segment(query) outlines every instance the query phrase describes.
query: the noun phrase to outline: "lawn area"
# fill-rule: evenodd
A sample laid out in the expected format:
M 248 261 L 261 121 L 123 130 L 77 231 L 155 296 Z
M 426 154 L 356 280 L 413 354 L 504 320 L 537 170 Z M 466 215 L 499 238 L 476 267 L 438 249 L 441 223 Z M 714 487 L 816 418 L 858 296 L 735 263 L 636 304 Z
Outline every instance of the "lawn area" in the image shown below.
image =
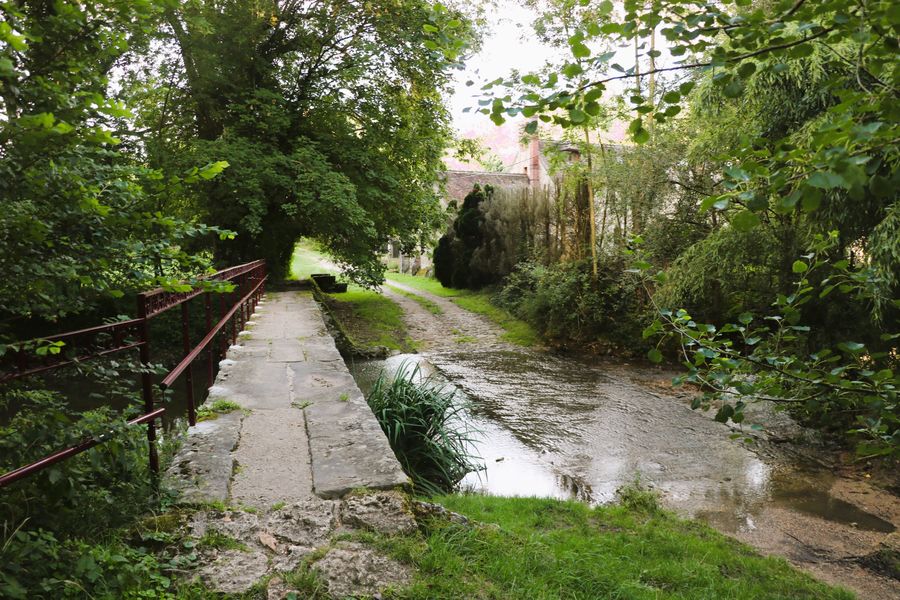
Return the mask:
M 388 282 L 386 285 L 393 291 L 414 301 L 430 312 L 435 315 L 439 315 L 443 314 L 443 310 L 434 302 L 422 296 L 391 285 Z
M 414 351 L 414 344 L 410 339 L 402 319 L 402 309 L 393 301 L 378 292 L 351 284 L 346 293 L 334 294 L 327 294 L 329 307 L 334 314 L 345 334 L 354 345 L 364 348 L 382 346 L 392 350 L 407 352 Z M 307 279 L 313 273 L 328 273 L 339 275 L 338 271 L 320 266 L 320 260 L 328 260 L 315 243 L 304 240 L 296 244 L 291 260 L 290 271 L 292 279 Z
M 468 526 L 441 522 L 433 523 L 422 542 L 414 538 L 372 538 L 399 559 L 416 564 L 420 573 L 412 587 L 389 596 L 411 600 L 473 598 L 510 599 L 687 599 L 851 599 L 853 594 L 825 585 L 796 570 L 782 559 L 762 557 L 750 548 L 693 521 L 685 521 L 659 510 L 621 505 L 592 508 L 581 503 L 529 498 L 504 498 L 476 495 L 447 495 L 433 500 L 486 526 Z
M 324 268 L 318 263 L 322 259 L 326 259 L 325 255 L 319 251 L 317 245 L 313 242 L 306 240 L 302 240 L 295 245 L 294 252 L 292 256 L 289 270 L 291 279 L 307 279 L 313 273 L 326 273 L 337 274 L 336 270 Z
M 523 346 L 532 346 L 540 341 L 540 336 L 529 324 L 516 318 L 505 310 L 494 305 L 491 301 L 491 292 L 482 290 L 476 291 L 443 287 L 437 279 L 390 272 L 385 275 L 389 282 L 393 281 L 442 297 L 448 298 L 457 305 L 471 312 L 483 315 L 499 325 L 505 330 L 503 339 L 512 343 Z
M 452 298 L 473 294 L 474 292 L 470 290 L 450 288 L 443 287 L 437 279 L 430 277 L 424 277 L 393 272 L 387 272 L 386 279 L 394 281 L 441 297 Z
M 355 345 L 367 348 L 382 346 L 392 350 L 407 352 L 415 351 L 414 343 L 409 337 L 403 321 L 403 311 L 394 301 L 377 292 L 354 285 L 350 285 L 347 292 L 338 294 L 327 294 L 329 306 L 346 334 Z

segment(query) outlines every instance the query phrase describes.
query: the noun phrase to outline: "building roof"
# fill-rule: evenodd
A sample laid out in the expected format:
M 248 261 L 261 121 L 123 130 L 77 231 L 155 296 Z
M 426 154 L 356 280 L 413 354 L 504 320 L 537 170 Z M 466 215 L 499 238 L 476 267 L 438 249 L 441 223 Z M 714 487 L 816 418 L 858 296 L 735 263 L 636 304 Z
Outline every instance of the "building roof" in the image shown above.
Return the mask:
M 445 180 L 445 197 L 449 200 L 456 200 L 459 204 L 470 193 L 475 185 L 512 188 L 517 187 L 528 187 L 530 178 L 524 173 L 515 173 L 472 171 L 449 170 L 444 172 Z

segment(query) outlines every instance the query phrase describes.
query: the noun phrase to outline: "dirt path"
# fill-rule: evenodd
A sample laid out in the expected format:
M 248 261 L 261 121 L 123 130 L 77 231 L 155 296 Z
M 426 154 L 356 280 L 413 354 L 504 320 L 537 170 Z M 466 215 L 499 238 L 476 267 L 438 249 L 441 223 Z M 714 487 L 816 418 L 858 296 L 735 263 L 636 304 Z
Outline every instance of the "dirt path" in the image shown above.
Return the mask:
M 491 350 L 510 349 L 511 345 L 501 340 L 502 328 L 481 315 L 475 314 L 460 307 L 448 299 L 424 292 L 389 279 L 386 285 L 382 286 L 381 291 L 400 306 L 404 313 L 404 319 L 408 332 L 421 350 L 426 351 L 458 350 L 472 347 L 481 350 Z M 392 289 L 393 287 L 426 299 L 438 307 L 442 314 L 435 314 L 414 300 Z
M 449 300 L 390 280 L 390 286 L 415 294 L 441 308 L 436 315 L 416 301 L 384 285 L 383 292 L 402 307 L 410 336 L 418 342 L 426 359 L 478 401 L 479 409 L 492 423 L 483 453 L 496 493 L 508 493 L 501 485 L 505 476 L 526 493 L 560 495 L 557 490 L 569 487 L 571 497 L 597 502 L 609 499 L 625 472 L 642 473 L 642 479 L 663 492 L 664 504 L 687 516 L 698 518 L 767 554 L 781 556 L 820 579 L 853 590 L 861 599 L 890 600 L 900 597 L 900 584 L 878 553 L 890 545 L 897 551 L 900 507 L 897 497 L 859 479 L 843 478 L 807 461 L 775 434 L 753 446 L 730 439 L 730 429 L 685 406 L 689 399 L 655 382 L 666 378 L 655 370 L 613 361 L 587 361 L 526 350 L 501 341 L 502 329 L 484 317 L 467 311 Z M 516 451 L 536 455 L 517 462 Z M 550 482 L 542 481 L 540 468 L 550 473 Z

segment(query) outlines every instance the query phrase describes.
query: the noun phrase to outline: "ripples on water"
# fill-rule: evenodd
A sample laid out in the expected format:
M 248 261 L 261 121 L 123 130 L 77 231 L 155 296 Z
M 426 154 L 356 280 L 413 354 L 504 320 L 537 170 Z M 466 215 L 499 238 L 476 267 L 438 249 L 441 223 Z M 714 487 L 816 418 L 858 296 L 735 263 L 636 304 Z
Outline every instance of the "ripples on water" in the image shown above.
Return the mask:
M 779 504 L 822 517 L 880 531 L 892 531 L 892 525 L 829 496 L 814 478 L 796 478 L 781 465 L 769 464 L 730 437 L 730 429 L 692 410 L 678 399 L 659 396 L 633 381 L 625 367 L 596 364 L 529 351 L 492 350 L 395 356 L 388 359 L 349 365 L 364 393 L 384 368 L 395 371 L 405 363 L 419 363 L 424 375 L 437 376 L 457 387 L 470 404 L 469 425 L 476 432 L 473 453 L 483 457 L 485 470 L 465 477 L 462 487 L 502 495 L 543 496 L 597 503 L 613 501 L 617 489 L 638 480 L 663 492 L 668 506 L 690 516 L 702 516 L 725 530 L 754 527 L 754 515 L 765 502 Z

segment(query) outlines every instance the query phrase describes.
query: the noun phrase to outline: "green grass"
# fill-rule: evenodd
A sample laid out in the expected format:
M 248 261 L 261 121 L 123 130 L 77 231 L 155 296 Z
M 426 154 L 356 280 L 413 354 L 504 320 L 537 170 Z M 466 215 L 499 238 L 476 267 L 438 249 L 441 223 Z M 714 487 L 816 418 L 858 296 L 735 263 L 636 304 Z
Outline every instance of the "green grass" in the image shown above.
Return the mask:
M 292 279 L 308 279 L 312 273 L 323 273 L 338 274 L 332 269 L 320 267 L 319 260 L 327 258 L 318 250 L 318 246 L 313 242 L 306 240 L 302 240 L 295 245 L 294 252 L 291 258 L 290 268 L 289 272 Z
M 443 287 L 438 280 L 433 278 L 414 276 L 392 272 L 387 274 L 388 281 L 394 281 L 437 296 L 448 298 L 463 309 L 485 316 L 505 330 L 502 339 L 511 343 L 523 346 L 532 346 L 540 342 L 540 336 L 529 324 L 514 317 L 509 313 L 491 303 L 491 292 L 482 290 L 476 291 Z
M 225 399 L 217 399 L 211 402 L 207 402 L 196 409 L 196 417 L 198 422 L 217 419 L 220 415 L 227 414 L 242 408 L 239 404 L 233 401 Z
M 213 529 L 207 531 L 197 542 L 198 545 L 208 548 L 220 550 L 239 550 L 247 553 L 249 549 L 245 544 L 222 532 Z
M 340 321 L 343 328 L 354 344 L 366 347 L 382 346 L 387 348 L 406 352 L 414 350 L 414 343 L 410 340 L 403 322 L 403 311 L 394 301 L 377 292 L 351 285 L 346 293 L 329 295 L 331 308 L 335 315 Z
M 330 296 L 339 302 L 353 304 L 356 324 L 343 323 L 348 329 L 353 341 L 363 345 L 380 346 L 403 351 L 411 351 L 414 345 L 409 339 L 402 323 L 402 310 L 393 302 L 376 292 L 351 285 L 347 293 Z M 394 281 L 442 297 L 448 298 L 464 309 L 486 316 L 505 330 L 501 339 L 522 346 L 532 346 L 540 341 L 539 335 L 531 326 L 490 303 L 490 292 L 444 288 L 436 279 L 391 272 L 387 274 L 388 283 Z M 301 241 L 295 247 L 291 262 L 291 276 L 298 279 L 308 278 L 311 273 L 321 272 L 334 273 L 319 266 L 319 260 L 324 257 L 313 242 Z M 434 302 L 408 291 L 391 288 L 417 302 L 434 315 L 442 314 L 441 308 Z M 339 317 L 343 319 L 349 313 L 343 309 Z
M 465 309 L 485 316 L 502 327 L 505 331 L 501 338 L 511 343 L 522 346 L 532 346 L 540 342 L 540 336 L 529 324 L 514 317 L 504 310 L 491 303 L 491 295 L 487 292 L 473 292 L 469 294 L 451 300 Z
M 443 310 L 434 302 L 417 294 L 408 291 L 388 284 L 391 290 L 408 298 L 416 302 L 431 313 L 435 315 L 439 315 L 443 314 Z
M 414 351 L 415 345 L 409 337 L 402 319 L 403 313 L 401 308 L 393 301 L 378 292 L 350 284 L 347 292 L 338 294 L 328 294 L 330 308 L 352 343 L 358 346 L 370 348 L 380 346 L 405 352 Z M 290 271 L 292 279 L 308 279 L 311 273 L 323 273 L 338 274 L 335 270 L 321 267 L 319 261 L 325 258 L 315 243 L 304 240 L 296 244 L 292 258 Z
M 748 599 L 852 599 L 851 593 L 824 585 L 797 571 L 782 559 L 760 557 L 755 551 L 699 523 L 681 520 L 667 513 L 620 506 L 592 508 L 580 503 L 528 498 L 502 498 L 478 495 L 450 495 L 434 498 L 436 502 L 487 526 L 466 526 L 433 521 L 423 540 L 369 536 L 369 540 L 397 557 L 418 567 L 419 571 L 413 586 L 390 597 L 429 600 L 465 598 L 517 599 Z
M 389 272 L 385 274 L 388 281 L 394 281 L 441 297 L 452 298 L 473 293 L 471 290 L 448 288 L 443 287 L 437 279 L 429 277 L 423 277 L 393 272 Z
M 404 471 L 410 478 L 417 490 L 427 493 L 440 493 L 451 491 L 465 475 L 482 468 L 481 461 L 470 454 L 472 439 L 468 429 L 460 426 L 462 415 L 468 406 L 457 398 L 456 389 L 430 376 L 423 377 L 419 364 L 404 363 L 395 371 L 383 370 L 365 399 L 379 423 Z

